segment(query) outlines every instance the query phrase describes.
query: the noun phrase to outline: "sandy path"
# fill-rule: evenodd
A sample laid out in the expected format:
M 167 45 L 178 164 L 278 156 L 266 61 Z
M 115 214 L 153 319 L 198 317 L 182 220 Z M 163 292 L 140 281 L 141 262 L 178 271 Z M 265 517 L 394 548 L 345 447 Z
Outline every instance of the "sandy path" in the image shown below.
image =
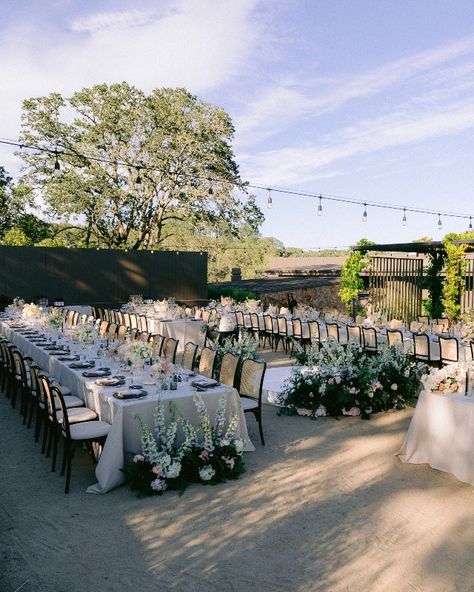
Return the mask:
M 71 494 L 62 494 L 63 479 L 49 472 L 50 462 L 41 456 L 30 431 L 25 429 L 2 395 L 0 399 L 0 559 L 0 591 L 42 592 L 175 591 L 183 592 L 244 591 L 401 592 L 472 592 L 474 588 L 474 488 L 426 466 L 404 465 L 395 458 L 413 410 L 381 415 L 367 422 L 356 418 L 310 420 L 298 417 L 277 417 L 275 408 L 265 407 L 264 420 L 267 445 L 246 456 L 248 470 L 241 480 L 213 487 L 191 486 L 181 498 L 174 491 L 159 497 L 139 499 L 124 486 L 102 497 L 85 494 L 85 489 L 93 480 L 93 466 L 81 451 L 74 460 Z M 254 421 L 249 417 L 250 435 L 258 442 Z

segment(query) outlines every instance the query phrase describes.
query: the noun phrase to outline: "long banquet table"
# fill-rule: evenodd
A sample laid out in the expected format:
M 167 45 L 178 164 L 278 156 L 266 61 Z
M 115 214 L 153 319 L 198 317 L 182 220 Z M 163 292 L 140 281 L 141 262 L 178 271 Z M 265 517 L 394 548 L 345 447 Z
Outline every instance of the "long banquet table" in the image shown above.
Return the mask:
M 432 468 L 451 473 L 462 481 L 474 485 L 474 395 L 466 396 L 459 394 L 446 394 L 424 390 L 420 395 L 417 405 L 402 447 L 398 454 L 403 462 L 418 464 L 428 463 Z
M 123 483 L 122 467 L 129 456 L 141 451 L 140 434 L 135 415 L 139 415 L 143 422 L 153 427 L 153 415 L 158 399 L 155 385 L 143 385 L 150 392 L 145 398 L 132 400 L 119 400 L 113 397 L 115 387 L 101 387 L 95 384 L 96 378 L 86 378 L 82 376 L 83 369 L 77 370 L 70 368 L 67 362 L 63 362 L 26 338 L 3 321 L 0 321 L 0 332 L 19 348 L 24 354 L 32 357 L 42 368 L 84 401 L 86 405 L 95 411 L 101 420 L 111 423 L 111 427 L 96 468 L 97 483 L 87 489 L 87 493 L 105 493 Z M 237 434 L 244 442 L 244 451 L 251 451 L 255 449 L 249 438 L 244 414 L 238 392 L 234 389 L 221 385 L 201 393 L 212 421 L 215 416 L 219 400 L 223 396 L 227 397 L 227 413 L 229 418 L 234 409 L 239 413 L 240 419 Z M 193 400 L 193 389 L 190 382 L 181 382 L 176 391 L 165 391 L 160 395 L 163 401 L 173 401 L 177 407 L 194 425 L 198 425 L 199 419 Z M 146 383 L 151 381 L 149 376 L 134 376 L 134 382 Z M 106 365 L 111 366 L 108 359 Z

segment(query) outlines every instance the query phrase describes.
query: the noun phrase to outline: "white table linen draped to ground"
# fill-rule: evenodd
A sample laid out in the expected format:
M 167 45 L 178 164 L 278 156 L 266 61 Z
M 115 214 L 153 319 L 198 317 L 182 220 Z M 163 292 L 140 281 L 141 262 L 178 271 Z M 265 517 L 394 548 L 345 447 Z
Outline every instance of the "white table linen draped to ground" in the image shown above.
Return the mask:
M 139 415 L 144 422 L 153 427 L 153 415 L 158 399 L 155 385 L 143 385 L 150 392 L 146 398 L 131 400 L 119 400 L 113 397 L 116 387 L 101 387 L 95 384 L 96 378 L 86 378 L 82 376 L 83 369 L 70 369 L 67 362 L 62 362 L 4 323 L 0 322 L 0 331 L 26 355 L 30 356 L 35 361 L 54 378 L 70 389 L 73 394 L 81 398 L 85 404 L 96 412 L 101 420 L 111 424 L 110 430 L 96 469 L 97 483 L 87 489 L 87 493 L 105 493 L 121 484 L 124 479 L 121 470 L 130 455 L 141 452 L 140 431 L 134 415 Z M 221 385 L 203 392 L 202 398 L 213 422 L 219 401 L 222 396 L 227 396 L 227 414 L 228 420 L 234 409 L 241 415 L 236 436 L 244 440 L 244 452 L 256 450 L 249 439 L 246 422 L 239 395 L 236 390 Z M 165 391 L 160 395 L 165 403 L 165 411 L 169 414 L 169 407 L 166 402 L 174 401 L 179 411 L 195 425 L 199 425 L 199 418 L 193 400 L 193 388 L 189 382 L 178 383 L 177 391 Z M 134 376 L 134 382 L 142 384 L 150 380 L 150 375 Z M 120 373 L 108 359 L 95 364 L 111 366 L 113 372 Z
M 189 341 L 199 345 L 204 341 L 204 334 L 202 328 L 205 322 L 201 320 L 186 319 L 174 320 L 164 320 L 147 316 L 148 325 L 149 331 L 153 334 L 159 334 L 165 337 L 170 337 L 178 340 L 178 352 L 180 353 L 184 351 L 185 344 Z
M 398 454 L 402 462 L 418 464 L 428 463 L 432 468 L 451 473 L 462 481 L 474 485 L 474 396 L 464 396 L 460 394 L 445 394 L 426 390 L 421 392 L 417 405 L 402 447 Z

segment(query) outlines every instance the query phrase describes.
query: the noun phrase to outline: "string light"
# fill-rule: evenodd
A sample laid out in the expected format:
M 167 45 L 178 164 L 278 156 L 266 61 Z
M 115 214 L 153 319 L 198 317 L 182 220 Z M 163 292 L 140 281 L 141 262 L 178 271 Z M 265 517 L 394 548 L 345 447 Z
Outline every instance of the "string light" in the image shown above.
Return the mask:
M 402 225 L 405 226 L 406 226 L 407 222 L 406 212 L 406 208 L 404 208 L 403 211 Z
M 269 193 L 267 204 L 268 208 L 272 207 L 271 191 L 291 196 L 319 198 L 318 215 L 322 215 L 322 199 L 342 203 L 360 205 L 364 206 L 363 222 L 367 221 L 367 203 L 360 200 L 331 195 L 319 195 L 311 192 L 297 191 L 281 188 L 264 186 L 252 183 L 243 183 L 238 179 L 215 179 L 194 174 L 190 175 L 183 174 L 183 178 L 189 178 L 200 181 L 209 181 L 208 195 L 214 195 L 213 183 L 229 183 L 231 187 L 236 186 L 260 190 L 266 189 Z M 21 150 L 26 149 L 53 154 L 55 158 L 53 176 L 60 177 L 62 173 L 59 158 L 59 154 L 75 157 L 81 157 L 93 162 L 116 165 L 137 169 L 136 184 L 140 185 L 142 181 L 139 171 L 140 168 L 152 171 L 160 171 L 158 166 L 138 166 L 128 162 L 114 160 L 104 157 L 94 156 L 63 150 L 59 153 L 57 149 L 22 143 L 0 137 L 0 144 L 17 147 Z M 438 212 L 429 208 L 411 207 L 394 204 L 387 204 L 379 202 L 367 202 L 371 207 L 403 211 L 402 224 L 406 217 L 406 212 L 438 216 L 438 228 L 442 228 L 441 216 L 469 220 L 469 229 L 472 229 L 472 215 L 450 212 Z
M 320 195 L 319 198 L 319 203 L 317 213 L 318 211 L 318 216 L 321 216 L 322 214 L 322 195 Z
M 268 209 L 270 209 L 272 208 L 273 200 L 272 202 L 271 190 L 272 189 L 268 188 L 268 194 L 267 205 Z
M 441 215 L 442 214 L 438 213 L 438 221 L 437 226 L 440 231 L 442 228 L 442 224 Z
M 142 184 L 142 180 L 140 175 L 140 171 L 141 167 L 137 166 L 136 168 L 137 174 L 135 181 L 136 186 L 137 185 L 141 185 Z
M 60 177 L 61 175 L 61 169 L 57 150 L 55 150 L 55 159 L 53 176 L 56 177 Z

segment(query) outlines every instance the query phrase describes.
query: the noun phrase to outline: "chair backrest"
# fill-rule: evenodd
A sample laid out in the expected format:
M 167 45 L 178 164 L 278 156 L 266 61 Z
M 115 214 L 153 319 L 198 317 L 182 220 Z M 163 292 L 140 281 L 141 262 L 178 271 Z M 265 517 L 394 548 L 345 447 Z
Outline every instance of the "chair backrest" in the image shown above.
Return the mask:
M 162 354 L 163 346 L 165 341 L 165 337 L 159 334 L 153 334 L 150 339 L 154 352 L 154 357 L 160 357 Z
M 120 325 L 124 325 L 125 323 L 124 317 L 124 313 L 122 311 L 118 310 L 117 313 L 117 324 Z
M 234 387 L 237 369 L 239 362 L 239 358 L 231 353 L 225 353 L 222 359 L 221 366 L 219 374 L 219 382 L 220 382 L 229 386 Z
M 411 332 L 417 332 L 422 330 L 424 326 L 423 323 L 422 323 L 418 321 L 411 321 L 410 326 L 410 328 L 409 326 Z
M 182 365 L 183 367 L 192 371 L 194 368 L 195 361 L 198 345 L 192 342 L 187 342 L 184 349 L 182 361 Z
M 279 316 L 277 319 L 278 330 L 278 334 L 282 336 L 287 336 L 288 334 L 287 319 L 284 317 Z
M 216 351 L 212 350 L 207 347 L 203 347 L 201 351 L 200 362 L 199 361 L 198 373 L 204 376 L 209 378 L 213 378 L 216 358 Z
M 362 326 L 362 331 L 364 348 L 370 351 L 377 351 L 377 333 L 374 327 L 366 327 Z
M 131 340 L 135 340 L 137 337 L 139 332 L 137 328 L 131 328 L 129 334 Z
M 162 348 L 162 357 L 171 362 L 175 363 L 177 347 L 178 347 L 178 340 L 174 339 L 175 338 L 168 337 L 165 342 L 164 346 Z
M 106 335 L 108 329 L 109 323 L 110 322 L 106 320 L 102 320 L 100 323 L 99 328 L 99 336 L 103 337 L 104 336 Z
M 438 325 L 443 327 L 443 331 L 448 331 L 449 329 L 449 320 L 445 318 L 436 318 L 438 319 L 433 319 L 433 324 Z
M 251 327 L 253 331 L 260 331 L 259 317 L 258 317 L 257 313 L 253 313 L 253 312 L 249 315 L 250 317 Z
M 403 344 L 403 334 L 400 330 L 396 329 L 387 329 L 387 340 L 389 347 L 393 347 L 397 344 Z
M 53 402 L 54 407 L 58 406 L 59 417 L 61 421 L 58 421 L 58 416 L 56 411 L 55 413 L 55 423 L 60 426 L 62 434 L 68 439 L 71 439 L 69 420 L 68 416 L 67 409 L 63 396 L 59 388 L 55 385 L 50 387 L 50 392 L 49 396 Z
M 239 391 L 240 395 L 252 398 L 257 400 L 261 403 L 263 381 L 266 367 L 266 363 L 262 361 L 257 361 L 250 359 L 245 359 L 242 364 L 241 375 L 239 387 Z
M 359 345 L 361 345 L 362 342 L 361 331 L 360 327 L 356 325 L 347 325 L 347 329 L 348 341 L 350 343 L 355 343 Z
M 364 321 L 364 317 L 361 315 L 356 315 L 355 322 L 357 325 L 361 325 Z
M 293 322 L 293 337 L 296 339 L 301 339 L 303 338 L 302 329 L 302 324 L 300 319 L 293 319 L 292 324 Z
M 125 324 L 129 329 L 132 328 L 130 314 L 131 313 L 125 312 L 123 314 L 123 324 Z
M 445 333 L 448 331 L 448 326 L 443 323 L 440 324 L 438 323 L 433 322 L 431 328 L 432 332 L 438 335 Z
M 320 331 L 320 327 L 318 321 L 314 320 L 309 320 L 308 323 L 311 341 L 315 341 L 319 343 L 321 338 Z
M 404 324 L 405 323 L 401 320 L 397 319 L 392 319 L 389 324 L 390 329 L 402 329 Z
M 206 322 L 208 322 L 211 314 L 209 310 L 204 310 L 203 309 L 201 318 Z
M 218 313 L 217 308 L 214 307 L 209 310 L 209 317 L 210 319 L 214 318 L 218 316 Z
M 326 322 L 326 327 L 328 339 L 332 338 L 339 342 L 339 327 L 336 323 L 330 322 Z
M 138 322 L 138 318 L 136 314 L 135 313 L 131 313 L 130 316 L 131 329 L 139 329 Z
M 126 334 L 127 336 L 128 328 L 124 325 L 122 324 L 118 326 L 116 335 L 117 339 L 118 339 L 121 341 L 125 340 Z
M 38 377 L 39 387 L 40 385 L 39 394 L 39 400 L 41 405 L 43 406 L 47 413 L 48 417 L 53 423 L 57 423 L 56 406 L 51 384 L 48 377 L 43 374 L 39 374 Z M 67 410 L 64 410 L 63 415 L 67 415 Z
M 143 315 L 139 315 L 139 327 L 142 332 L 144 331 L 148 332 L 149 331 L 148 326 L 148 320 L 146 316 L 142 314 Z
M 474 360 L 474 340 L 471 340 L 470 343 L 471 359 Z
M 419 323 L 427 325 L 429 324 L 430 320 L 429 316 L 423 315 L 419 315 L 417 318 Z
M 240 328 L 244 328 L 244 316 L 242 311 L 235 311 L 236 321 L 238 327 Z
M 15 367 L 15 375 L 16 379 L 21 385 L 21 386 L 26 388 L 28 385 L 28 373 L 23 356 L 18 349 L 15 348 L 11 350 Z
M 107 329 L 107 338 L 111 340 L 112 340 L 116 339 L 117 331 L 117 325 L 114 323 L 110 323 Z
M 430 340 L 428 335 L 424 333 L 419 334 L 417 333 L 413 333 L 413 349 L 415 359 L 430 361 Z
M 268 333 L 272 333 L 273 331 L 273 319 L 270 314 L 265 314 L 263 315 L 264 323 L 264 327 L 266 332 Z
M 147 331 L 143 331 L 139 333 L 137 338 L 141 341 L 146 342 L 148 342 L 149 341 L 151 336 L 149 332 Z
M 440 359 L 442 363 L 459 362 L 459 344 L 458 340 L 454 337 L 444 337 L 440 336 L 439 339 L 440 355 Z
M 202 310 L 201 308 L 197 308 L 195 312 L 195 318 L 197 319 L 201 319 L 202 317 Z

